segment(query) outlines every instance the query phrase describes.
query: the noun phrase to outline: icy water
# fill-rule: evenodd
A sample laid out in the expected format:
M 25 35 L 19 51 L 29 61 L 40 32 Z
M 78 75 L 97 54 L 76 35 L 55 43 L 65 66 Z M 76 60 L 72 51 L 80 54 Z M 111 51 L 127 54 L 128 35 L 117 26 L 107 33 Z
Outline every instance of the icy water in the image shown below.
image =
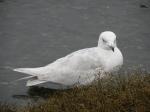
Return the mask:
M 98 37 L 101 31 L 110 30 L 116 33 L 118 38 L 118 46 L 122 52 L 124 57 L 124 66 L 134 66 L 141 65 L 149 69 L 150 63 L 150 2 L 147 0 L 81 0 L 1 0 L 0 3 L 0 67 L 6 66 L 17 67 L 32 67 L 43 66 L 47 64 L 76 50 L 89 47 L 97 46 Z M 0 84 L 0 102 L 13 102 L 21 104 L 31 99 L 26 98 L 14 97 L 15 96 L 23 96 L 27 95 L 28 89 L 25 85 L 25 82 L 18 82 L 13 85 L 4 85 Z M 0 82 L 7 82 L 15 80 L 24 76 L 24 74 L 13 72 L 9 70 L 0 69 Z

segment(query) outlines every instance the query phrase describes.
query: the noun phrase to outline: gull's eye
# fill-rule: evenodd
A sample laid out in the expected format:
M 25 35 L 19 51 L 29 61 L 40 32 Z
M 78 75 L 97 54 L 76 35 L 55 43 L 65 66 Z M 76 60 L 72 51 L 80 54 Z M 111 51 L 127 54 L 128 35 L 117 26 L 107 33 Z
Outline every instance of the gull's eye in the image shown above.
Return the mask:
M 102 39 L 105 44 L 106 42 L 106 40 Z

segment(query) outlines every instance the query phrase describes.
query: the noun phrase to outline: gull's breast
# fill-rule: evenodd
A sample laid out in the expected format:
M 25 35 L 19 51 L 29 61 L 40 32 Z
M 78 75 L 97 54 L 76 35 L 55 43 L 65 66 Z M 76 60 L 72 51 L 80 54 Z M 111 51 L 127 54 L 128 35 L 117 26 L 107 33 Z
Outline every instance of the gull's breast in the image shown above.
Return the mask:
M 117 48 L 115 48 L 115 52 L 110 53 L 110 54 L 106 61 L 104 69 L 106 72 L 109 72 L 114 71 L 119 69 L 117 68 L 120 68 L 122 66 L 123 62 L 123 57 L 121 51 Z

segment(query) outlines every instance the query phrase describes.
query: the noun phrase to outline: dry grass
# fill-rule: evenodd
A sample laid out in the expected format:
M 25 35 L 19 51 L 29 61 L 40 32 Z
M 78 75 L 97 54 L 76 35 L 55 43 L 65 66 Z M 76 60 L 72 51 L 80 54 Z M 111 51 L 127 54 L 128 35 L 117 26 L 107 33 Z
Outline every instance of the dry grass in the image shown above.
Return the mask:
M 52 91 L 47 89 L 41 88 L 31 88 L 29 92 L 29 95 L 35 96 L 33 95 L 43 96 L 43 94 L 45 98 L 47 98 L 45 102 L 37 105 L 32 105 L 32 104 L 25 107 L 19 108 L 8 105 L 0 105 L 0 112 L 150 112 L 150 74 L 137 71 L 139 72 L 132 72 L 124 74 L 115 75 L 115 76 L 111 75 L 106 79 L 102 79 L 100 80 L 96 83 L 91 85 L 91 86 L 76 88 L 68 90 L 62 91 L 56 91 L 50 92 Z M 34 93 L 39 93 L 37 94 Z

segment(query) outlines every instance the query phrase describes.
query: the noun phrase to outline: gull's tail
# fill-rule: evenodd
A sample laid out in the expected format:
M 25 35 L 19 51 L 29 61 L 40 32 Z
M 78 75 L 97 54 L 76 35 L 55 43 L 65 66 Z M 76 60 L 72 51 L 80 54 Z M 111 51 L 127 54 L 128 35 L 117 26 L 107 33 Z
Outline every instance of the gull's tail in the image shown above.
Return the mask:
M 3 69 L 7 69 L 18 72 L 30 75 L 22 78 L 19 78 L 19 79 L 9 82 L 0 82 L 0 84 L 5 85 L 14 84 L 19 81 L 26 80 L 27 80 L 26 86 L 33 86 L 41 84 L 49 82 L 48 83 L 48 87 L 55 89 L 67 89 L 73 87 L 71 86 L 67 86 L 60 83 L 58 83 L 50 81 L 39 79 L 38 75 L 41 75 L 45 73 L 43 72 L 45 72 L 47 68 L 45 69 L 44 67 L 30 68 L 14 68 L 7 66 L 3 67 L 0 67 L 1 70 L 1 68 Z
M 36 69 L 34 68 L 16 68 L 12 70 L 14 71 L 27 74 L 35 76 L 39 74 L 36 73 Z
M 15 81 L 26 80 L 24 79 L 29 79 L 27 82 L 26 86 L 32 86 L 47 82 L 48 81 L 38 79 L 38 75 L 40 75 L 42 71 L 43 67 L 40 67 L 36 68 L 16 68 L 12 70 L 14 71 L 27 74 L 32 75 L 30 76 L 24 77 L 17 80 Z
M 38 70 L 39 72 L 38 68 L 15 68 L 8 66 L 3 66 L 5 67 L 0 67 L 0 69 L 5 69 L 14 71 L 27 74 L 31 75 L 36 76 L 37 72 Z M 39 68 L 40 68 L 40 67 L 39 66 Z
M 32 86 L 47 82 L 48 81 L 38 79 L 38 75 L 42 74 L 43 68 L 44 67 L 30 68 L 15 68 L 7 66 L 3 67 L 0 67 L 0 68 L 4 69 L 8 69 L 13 71 L 22 73 L 30 75 L 31 76 L 28 76 L 21 78 L 18 79 L 10 82 L 4 82 L 0 83 L 1 84 L 5 85 L 12 84 L 19 81 L 24 80 L 28 80 L 26 84 L 26 86 Z

